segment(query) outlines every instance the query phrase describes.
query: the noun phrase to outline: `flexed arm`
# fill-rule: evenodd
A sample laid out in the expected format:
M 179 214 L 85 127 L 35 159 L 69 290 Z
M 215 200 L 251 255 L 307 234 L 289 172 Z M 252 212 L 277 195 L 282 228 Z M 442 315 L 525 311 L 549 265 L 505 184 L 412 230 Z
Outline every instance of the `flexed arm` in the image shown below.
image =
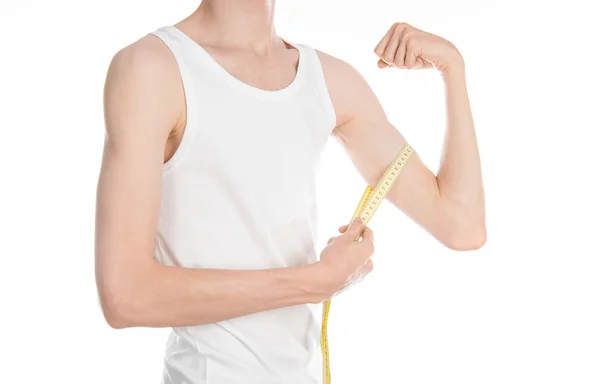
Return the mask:
M 470 250 L 480 248 L 486 242 L 485 208 L 482 175 L 477 142 L 466 87 L 464 63 L 458 50 L 447 40 L 417 29 L 404 23 L 396 23 L 388 32 L 374 50 L 380 58 L 378 64 L 380 68 L 392 65 L 398 68 L 437 68 L 442 74 L 445 84 L 447 111 L 447 126 L 439 171 L 436 175 L 424 165 L 418 155 L 418 148 L 386 198 L 447 247 L 456 250 Z M 388 120 L 376 96 L 361 75 L 349 65 L 319 51 L 330 94 L 337 116 L 337 125 L 333 134 L 342 144 L 359 172 L 370 185 L 375 184 L 391 161 L 407 140 Z

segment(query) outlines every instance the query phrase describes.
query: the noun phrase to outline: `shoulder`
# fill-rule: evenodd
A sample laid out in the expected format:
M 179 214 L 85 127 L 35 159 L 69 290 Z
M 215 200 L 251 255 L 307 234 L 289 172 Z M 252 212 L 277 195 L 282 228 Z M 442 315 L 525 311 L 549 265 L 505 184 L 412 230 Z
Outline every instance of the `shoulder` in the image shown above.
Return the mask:
M 354 118 L 356 113 L 374 103 L 377 104 L 378 100 L 372 91 L 366 80 L 358 70 L 350 64 L 340 59 L 321 51 L 315 49 L 323 71 L 328 91 L 336 113 L 338 126 L 342 125 Z
M 114 54 L 110 63 L 108 74 L 121 77 L 150 78 L 160 81 L 158 74 L 167 75 L 171 74 L 176 67 L 175 59 L 167 47 L 158 37 L 151 34 L 147 34 L 131 44 L 124 47 Z M 156 81 L 151 82 L 156 84 Z
M 142 113 L 151 114 L 150 118 L 169 124 L 178 120 L 181 114 L 184 99 L 178 67 L 175 58 L 168 48 L 158 37 L 151 34 L 147 34 L 131 44 L 124 47 L 114 54 L 110 62 L 106 77 L 104 92 L 105 107 L 108 113 L 116 112 L 120 115 L 136 115 L 140 118 Z
M 362 77 L 360 74 L 353 66 L 346 62 L 322 51 L 315 49 L 315 51 L 321 63 L 321 65 L 326 76 L 334 80 L 340 79 L 344 78 L 351 81 L 355 81 Z
M 178 68 L 175 58 L 168 48 L 158 37 L 151 34 L 147 34 L 133 43 L 121 49 L 112 57 L 107 74 L 107 84 L 112 85 L 121 84 L 125 86 L 135 85 L 136 89 L 143 88 L 168 88 L 173 85 L 172 81 L 178 77 Z

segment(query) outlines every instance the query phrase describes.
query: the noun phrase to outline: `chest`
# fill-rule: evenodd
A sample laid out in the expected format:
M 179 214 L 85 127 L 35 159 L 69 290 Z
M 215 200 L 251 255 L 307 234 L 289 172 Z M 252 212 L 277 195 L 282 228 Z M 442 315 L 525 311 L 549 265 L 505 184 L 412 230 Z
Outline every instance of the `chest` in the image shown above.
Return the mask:
M 257 55 L 250 52 L 236 51 L 226 51 L 207 48 L 207 52 L 216 63 L 231 76 L 250 86 L 260 89 L 272 91 L 283 89 L 293 82 L 297 73 L 299 58 L 298 52 L 294 49 L 279 49 L 268 57 Z
M 189 158 L 186 162 L 187 172 L 191 178 L 199 177 L 203 179 L 218 180 L 226 185 L 228 189 L 238 191 L 252 201 L 261 201 L 268 198 L 264 191 L 275 191 L 281 196 L 287 196 L 290 200 L 298 201 L 311 185 L 316 172 L 322 150 L 328 138 L 327 121 L 320 104 L 309 99 L 296 100 L 292 99 L 285 102 L 267 102 L 250 98 L 237 98 L 228 92 L 220 93 L 216 90 L 198 106 L 198 112 L 193 122 L 194 138 L 188 154 Z
M 201 126 L 197 142 L 200 156 L 208 163 L 207 155 L 211 157 L 212 166 L 227 174 L 236 175 L 236 179 L 249 185 L 255 185 L 259 180 L 263 185 L 274 183 L 281 187 L 281 181 L 291 183 L 289 180 L 301 180 L 311 176 L 319 159 L 321 150 L 326 140 L 325 131 L 318 118 L 318 111 L 306 104 L 280 105 L 276 108 L 269 103 L 237 104 L 235 109 L 229 109 L 222 103 L 216 103 L 200 122 Z

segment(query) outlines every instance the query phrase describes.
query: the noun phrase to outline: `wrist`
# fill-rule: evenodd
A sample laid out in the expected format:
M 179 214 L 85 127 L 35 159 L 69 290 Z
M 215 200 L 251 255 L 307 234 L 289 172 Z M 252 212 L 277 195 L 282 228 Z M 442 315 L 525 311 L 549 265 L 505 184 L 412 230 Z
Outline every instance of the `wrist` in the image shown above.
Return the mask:
M 328 291 L 325 287 L 326 285 L 322 278 L 323 274 L 323 267 L 322 262 L 319 261 L 314 263 L 296 267 L 296 282 L 297 286 L 303 293 L 306 302 L 314 304 L 322 303 L 330 298 Z
M 445 81 L 446 80 L 451 80 L 457 78 L 464 78 L 465 70 L 465 64 L 464 60 L 458 49 L 451 54 L 446 66 L 440 71 Z

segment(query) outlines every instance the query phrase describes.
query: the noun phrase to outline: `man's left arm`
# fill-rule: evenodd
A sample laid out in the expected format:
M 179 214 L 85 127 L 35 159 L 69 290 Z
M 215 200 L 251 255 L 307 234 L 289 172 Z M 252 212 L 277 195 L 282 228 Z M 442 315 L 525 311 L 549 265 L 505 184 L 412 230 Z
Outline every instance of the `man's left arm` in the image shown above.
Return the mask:
M 447 124 L 439 171 L 436 175 L 424 165 L 415 150 L 401 174 L 386 198 L 447 247 L 456 250 L 472 250 L 482 247 L 486 240 L 485 206 L 481 167 L 475 131 L 467 93 L 464 63 L 460 54 L 454 45 L 442 38 L 417 29 L 405 23 L 396 23 L 388 32 L 374 50 L 380 59 L 377 65 L 381 68 L 391 66 L 399 68 L 435 68 L 441 72 L 445 85 Z M 318 51 L 323 68 L 330 96 L 335 109 L 337 122 L 333 134 L 344 147 L 358 171 L 373 188 L 406 141 L 402 134 L 389 122 L 381 105 L 364 78 L 351 65 Z

